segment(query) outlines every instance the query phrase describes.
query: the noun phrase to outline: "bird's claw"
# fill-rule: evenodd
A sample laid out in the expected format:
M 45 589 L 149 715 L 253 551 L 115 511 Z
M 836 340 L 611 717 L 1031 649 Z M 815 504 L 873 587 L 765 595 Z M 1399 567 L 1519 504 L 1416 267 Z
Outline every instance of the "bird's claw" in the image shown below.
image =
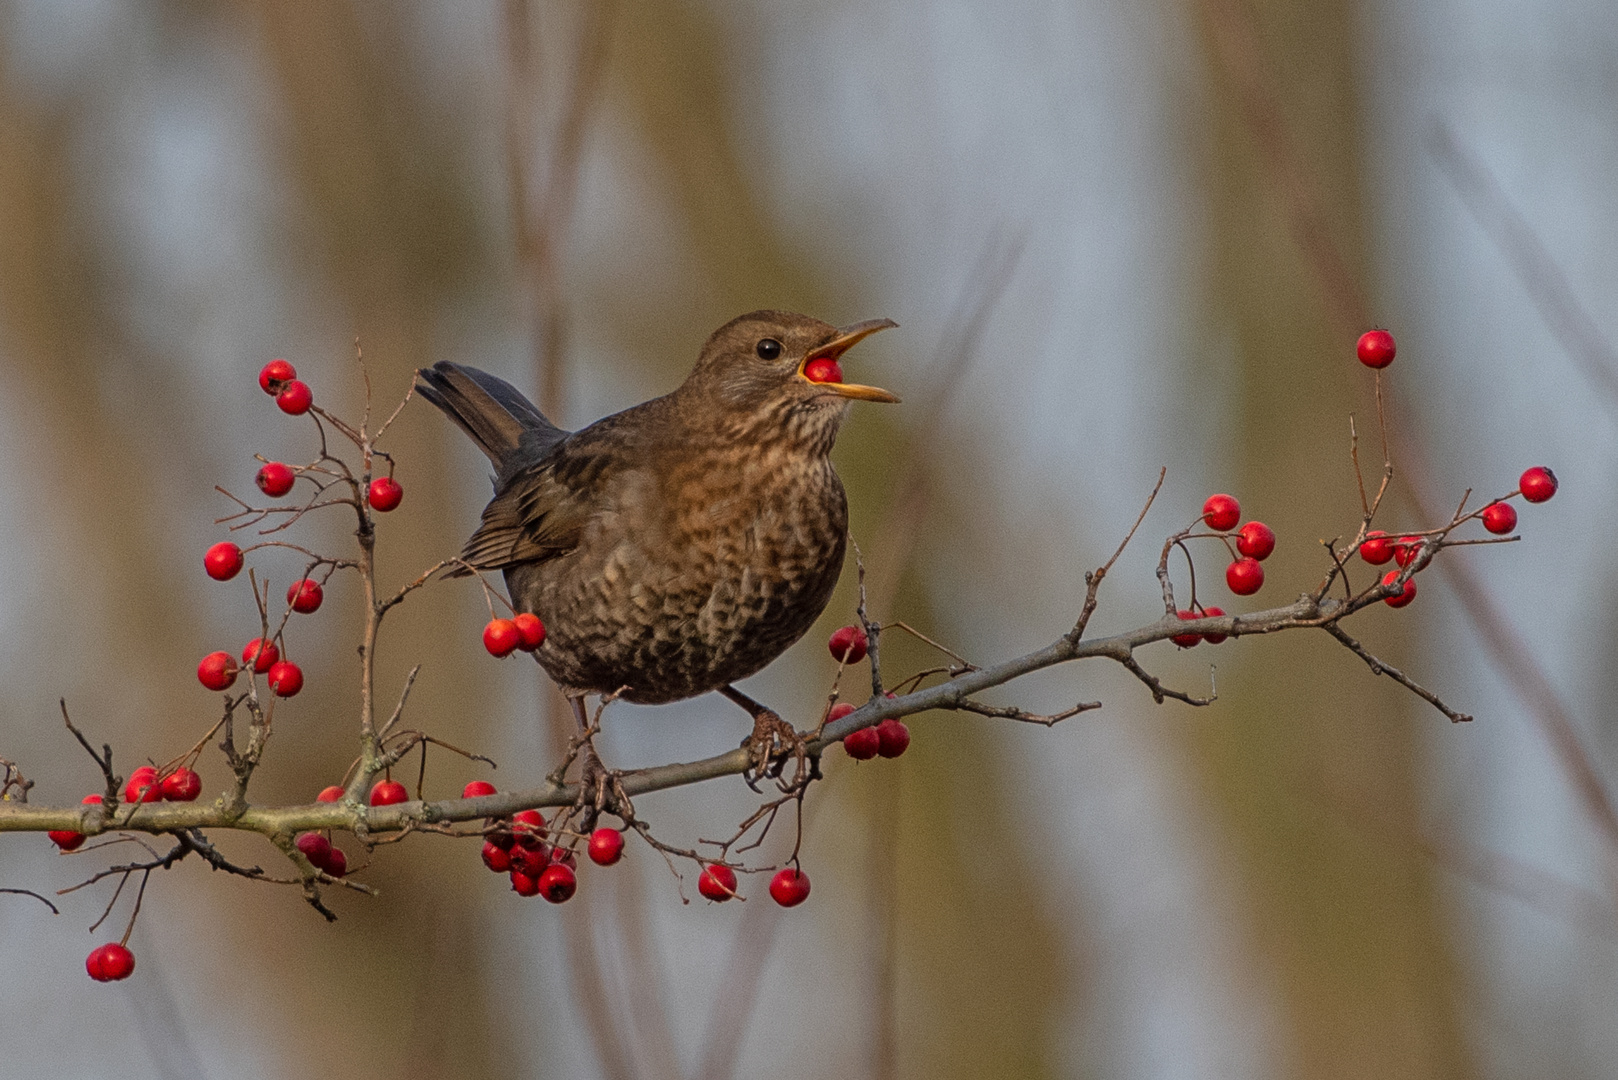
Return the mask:
M 580 831 L 586 833 L 592 831 L 600 814 L 606 812 L 622 817 L 633 814 L 633 808 L 621 782 L 624 771 L 606 768 L 593 744 L 593 730 L 583 737 L 578 747 L 580 765 L 578 793 L 573 809 L 573 816 L 577 816 L 580 822 Z
M 775 779 L 783 792 L 793 791 L 820 777 L 818 756 L 810 755 L 808 749 L 809 737 L 801 733 L 772 710 L 764 709 L 756 715 L 753 733 L 741 744 L 749 753 L 749 766 L 743 773 L 743 779 L 753 791 L 759 792 L 756 781 L 766 777 Z M 781 780 L 788 759 L 796 761 L 793 779 L 789 782 Z

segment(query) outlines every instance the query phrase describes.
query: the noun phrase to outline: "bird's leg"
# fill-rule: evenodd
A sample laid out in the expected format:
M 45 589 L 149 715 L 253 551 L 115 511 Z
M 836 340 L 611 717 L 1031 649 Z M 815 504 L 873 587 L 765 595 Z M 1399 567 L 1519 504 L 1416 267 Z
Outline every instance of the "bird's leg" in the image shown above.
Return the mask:
M 719 692 L 746 710 L 754 718 L 754 731 L 741 745 L 749 751 L 751 760 L 749 769 L 742 775 L 751 789 L 758 791 L 755 781 L 765 776 L 779 779 L 789 755 L 796 761 L 795 775 L 790 785 L 782 784 L 783 790 L 794 790 L 819 777 L 818 758 L 811 759 L 808 753 L 807 738 L 798 732 L 777 713 L 727 684 Z
M 579 793 L 576 810 L 582 814 L 580 832 L 589 832 L 594 828 L 597 817 L 604 809 L 629 814 L 627 798 L 622 791 L 618 773 L 605 767 L 592 743 L 599 726 L 591 723 L 584 702 L 584 695 L 567 695 L 578 729 L 574 745 L 580 758 Z M 603 700 L 603 707 L 610 698 Z

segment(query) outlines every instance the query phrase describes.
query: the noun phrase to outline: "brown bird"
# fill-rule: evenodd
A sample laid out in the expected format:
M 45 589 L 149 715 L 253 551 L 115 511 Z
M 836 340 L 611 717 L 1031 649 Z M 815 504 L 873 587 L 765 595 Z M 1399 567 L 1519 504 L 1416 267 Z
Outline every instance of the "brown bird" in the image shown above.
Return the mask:
M 896 323 L 882 318 L 838 328 L 806 316 L 766 309 L 733 319 L 708 338 L 690 375 L 677 390 L 570 433 L 558 428 L 510 384 L 479 370 L 443 361 L 416 374 L 419 391 L 465 430 L 496 466 L 495 494 L 461 556 L 472 568 L 503 571 L 514 607 L 540 616 L 548 631 L 536 658 L 568 698 L 582 726 L 584 694 L 616 694 L 631 702 L 666 703 L 718 689 L 755 717 L 755 743 L 783 725 L 777 716 L 731 685 L 761 670 L 804 634 L 824 609 L 841 572 L 847 540 L 847 497 L 828 457 L 851 400 L 898 402 L 886 390 L 842 382 L 838 358 L 857 341 Z

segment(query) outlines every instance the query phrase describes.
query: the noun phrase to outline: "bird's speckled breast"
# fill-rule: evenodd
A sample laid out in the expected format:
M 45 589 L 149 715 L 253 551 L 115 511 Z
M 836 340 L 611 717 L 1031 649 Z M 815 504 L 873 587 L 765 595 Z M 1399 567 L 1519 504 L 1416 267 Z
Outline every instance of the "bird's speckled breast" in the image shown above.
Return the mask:
M 672 456 L 679 464 L 656 477 L 649 468 L 622 473 L 575 550 L 559 558 L 509 568 L 506 573 L 511 595 L 532 600 L 549 633 L 537 659 L 561 687 L 607 693 L 627 686 L 626 701 L 664 703 L 707 692 L 756 673 L 806 632 L 829 600 L 840 573 L 846 549 L 847 507 L 844 490 L 827 457 L 768 444 L 738 458 L 734 446 Z

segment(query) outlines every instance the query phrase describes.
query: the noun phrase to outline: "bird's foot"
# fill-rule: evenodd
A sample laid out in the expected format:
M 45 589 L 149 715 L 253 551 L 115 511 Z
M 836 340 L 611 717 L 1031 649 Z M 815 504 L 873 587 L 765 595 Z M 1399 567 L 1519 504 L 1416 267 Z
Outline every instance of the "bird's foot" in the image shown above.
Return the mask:
M 600 814 L 606 812 L 630 820 L 633 816 L 633 807 L 622 785 L 623 770 L 611 769 L 604 764 L 593 744 L 593 738 L 600 727 L 592 726 L 576 736 L 563 769 L 574 760 L 579 761 L 578 792 L 574 805 L 566 816 L 578 822 L 578 831 L 585 833 L 592 831 Z
M 750 764 L 742 776 L 752 790 L 759 791 L 756 781 L 766 777 L 775 779 L 783 792 L 797 791 L 820 777 L 819 758 L 808 751 L 809 737 L 801 733 L 772 710 L 762 709 L 754 716 L 754 731 L 741 745 L 749 752 Z M 788 759 L 796 763 L 791 781 L 781 780 Z

